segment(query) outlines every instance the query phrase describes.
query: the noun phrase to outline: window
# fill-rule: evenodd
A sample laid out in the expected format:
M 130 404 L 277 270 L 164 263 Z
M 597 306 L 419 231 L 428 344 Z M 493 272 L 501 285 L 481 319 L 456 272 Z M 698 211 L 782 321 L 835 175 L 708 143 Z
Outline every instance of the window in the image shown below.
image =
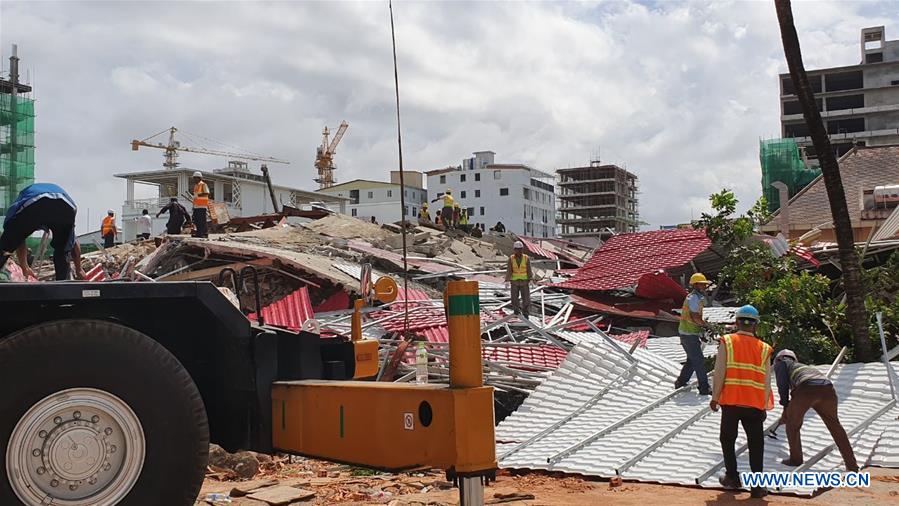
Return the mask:
M 446 177 L 445 175 L 441 175 L 439 178 L 440 184 L 445 184 L 446 182 Z
M 500 170 L 494 170 L 494 179 L 496 180 L 500 180 L 502 175 Z
M 417 216 L 418 212 L 417 208 L 413 206 L 412 209 L 412 216 Z
M 883 52 L 877 53 L 870 53 L 865 56 L 865 63 L 869 64 L 872 63 L 876 63 L 883 62 Z
M 229 182 L 225 182 L 223 185 L 223 199 L 225 202 L 232 203 L 233 201 L 233 183 Z
M 417 192 L 413 191 L 412 194 L 412 198 L 413 200 L 417 199 Z
M 857 94 L 859 95 L 854 95 L 835 97 L 831 97 L 827 99 L 827 110 L 830 111 L 860 108 L 865 107 L 864 94 Z
M 530 189 L 525 187 L 524 189 L 523 187 L 523 198 L 526 200 L 530 200 Z
M 373 191 L 368 191 L 367 194 L 367 198 L 369 199 L 373 199 Z
M 485 214 L 485 209 L 484 207 L 480 207 L 479 210 L 479 214 L 482 216 L 486 215 Z
M 461 191 L 460 193 L 460 197 L 461 199 L 465 199 L 466 197 L 466 191 Z
M 899 85 L 899 80 L 893 80 L 892 82 L 891 80 L 891 85 L 894 86 L 895 86 Z
M 358 209 L 354 208 L 352 209 L 351 210 L 351 216 L 356 217 L 357 215 L 357 210 Z
M 806 137 L 810 135 L 809 130 L 806 124 L 803 121 L 802 123 L 784 124 L 784 136 L 788 138 L 797 137 Z
M 825 77 L 825 84 L 827 92 L 839 91 L 863 88 L 863 76 L 862 71 L 854 71 L 852 72 L 847 72 L 831 74 L 827 74 Z
M 475 191 L 475 198 L 480 198 L 480 190 L 478 189 L 476 190 Z
M 783 103 L 783 115 L 790 115 L 803 114 L 803 112 L 800 103 L 797 101 L 788 101 Z M 816 103 L 819 111 L 823 111 L 823 100 L 820 98 L 816 98 Z
M 350 193 L 351 203 L 354 204 L 358 204 L 359 202 L 360 196 L 359 198 L 360 191 L 358 190 L 351 190 Z
M 499 191 L 499 195 L 502 196 L 508 196 L 509 194 L 509 189 L 507 188 L 500 188 Z
M 795 88 L 789 75 L 786 76 L 781 79 L 782 86 L 782 95 L 795 95 Z M 822 84 L 821 75 L 809 75 L 808 77 L 813 93 L 819 93 L 822 91 Z M 829 86 L 828 84 L 828 91 L 832 91 Z
M 392 197 L 392 190 L 387 190 L 387 197 L 390 198 Z
M 464 174 L 460 175 L 460 182 L 466 182 L 466 176 L 467 175 Z
M 476 173 L 475 176 L 475 181 L 480 181 L 481 179 L 481 175 L 480 173 Z M 897 82 L 892 83 L 895 84 L 897 84 Z
M 851 119 L 846 119 L 830 121 L 827 122 L 827 130 L 829 134 L 849 133 L 854 132 L 860 132 L 865 130 L 865 118 L 849 118 Z
M 474 216 L 475 210 L 474 206 L 466 209 L 466 213 L 468 217 Z

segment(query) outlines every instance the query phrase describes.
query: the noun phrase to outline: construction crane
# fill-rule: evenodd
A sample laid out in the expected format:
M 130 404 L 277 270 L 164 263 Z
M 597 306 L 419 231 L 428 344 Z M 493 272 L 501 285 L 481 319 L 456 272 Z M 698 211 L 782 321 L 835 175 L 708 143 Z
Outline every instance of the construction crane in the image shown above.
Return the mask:
M 203 154 L 226 157 L 232 159 L 258 161 L 272 163 L 289 164 L 289 161 L 279 159 L 255 154 L 231 152 L 197 147 L 190 147 L 182 146 L 180 142 L 175 139 L 175 134 L 179 130 L 174 126 L 169 128 L 142 140 L 135 139 L 131 141 L 132 150 L 137 152 L 140 146 L 165 150 L 163 166 L 169 170 L 175 170 L 179 165 L 177 158 L 180 152 L 185 152 Z M 164 144 L 160 142 L 154 143 L 149 141 L 166 133 L 168 132 L 168 142 Z M 183 132 L 181 133 L 192 138 L 196 136 Z M 215 142 L 221 144 L 220 142 L 209 139 L 204 140 Z
M 333 156 L 339 143 L 348 127 L 348 123 L 343 120 L 333 138 L 329 144 L 329 130 L 326 125 L 323 129 L 322 144 L 317 148 L 315 166 L 319 176 L 313 180 L 319 184 L 319 189 L 330 188 L 336 182 L 333 176 L 333 172 L 336 168 L 333 162 Z

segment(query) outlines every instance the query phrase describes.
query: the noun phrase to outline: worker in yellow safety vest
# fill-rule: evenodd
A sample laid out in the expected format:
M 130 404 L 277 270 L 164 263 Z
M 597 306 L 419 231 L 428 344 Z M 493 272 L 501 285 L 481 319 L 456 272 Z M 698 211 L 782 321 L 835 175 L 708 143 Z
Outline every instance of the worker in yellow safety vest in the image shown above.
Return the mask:
M 530 305 L 530 284 L 533 279 L 533 275 L 530 261 L 528 255 L 523 253 L 524 244 L 520 241 L 516 241 L 513 246 L 514 252 L 509 258 L 507 266 L 507 270 L 505 279 L 510 284 L 511 292 L 511 306 L 514 312 L 522 314 L 524 318 L 528 318 Z
M 708 324 L 702 318 L 705 294 L 710 282 L 702 273 L 694 273 L 689 280 L 692 290 L 685 299 L 683 303 L 678 330 L 681 345 L 686 355 L 686 360 L 674 385 L 676 389 L 686 385 L 695 372 L 697 380 L 700 395 L 710 395 L 711 391 L 704 362 L 702 337 Z
M 114 246 L 117 233 L 117 229 L 115 221 L 115 214 L 113 210 L 109 209 L 101 224 L 101 235 L 104 240 L 104 247 L 109 248 Z
M 193 221 L 195 229 L 192 235 L 195 237 L 199 237 L 203 238 L 208 237 L 207 216 L 210 192 L 207 184 L 203 179 L 203 174 L 199 171 L 193 172 L 193 181 L 194 185 L 193 192 Z
M 441 213 L 441 218 L 444 225 L 447 229 L 453 228 L 453 211 L 455 202 L 452 196 L 452 188 L 447 188 L 444 194 L 431 201 L 435 202 L 439 200 L 443 200 L 443 207 Z
M 737 467 L 735 445 L 738 433 L 738 425 L 742 424 L 747 438 L 751 472 L 759 473 L 763 471 L 764 447 L 763 423 L 766 418 L 766 411 L 773 408 L 773 396 L 770 383 L 772 347 L 754 336 L 760 318 L 757 309 L 747 304 L 736 311 L 737 332 L 721 338 L 716 359 L 713 383 L 714 388 L 710 405 L 712 412 L 721 408 L 720 437 L 726 473 L 718 479 L 721 486 L 730 489 L 742 488 Z M 765 487 L 756 486 L 751 489 L 751 496 L 755 498 L 764 497 L 768 493 Z
M 425 202 L 419 211 L 418 218 L 421 221 L 426 221 L 430 222 L 431 218 L 429 212 L 429 206 L 427 202 Z

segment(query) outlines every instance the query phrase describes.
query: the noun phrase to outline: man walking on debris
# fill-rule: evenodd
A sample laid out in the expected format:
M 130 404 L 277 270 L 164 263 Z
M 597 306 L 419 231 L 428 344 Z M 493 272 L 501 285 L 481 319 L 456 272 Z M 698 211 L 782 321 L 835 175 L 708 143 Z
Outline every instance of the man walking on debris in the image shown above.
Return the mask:
M 421 221 L 425 221 L 430 222 L 431 218 L 429 212 L 429 207 L 427 202 L 425 202 L 419 211 L 418 218 Z
M 702 273 L 694 273 L 689 280 L 693 289 L 684 301 L 678 330 L 680 341 L 687 359 L 675 384 L 675 388 L 681 388 L 687 384 L 695 371 L 697 377 L 700 395 L 710 395 L 711 392 L 705 367 L 702 349 L 703 344 L 701 338 L 707 324 L 702 318 L 702 311 L 704 303 L 704 293 L 710 283 Z
M 35 277 L 27 259 L 28 252 L 25 241 L 36 230 L 49 230 L 52 234 L 53 259 L 56 280 L 67 280 L 69 276 L 69 263 L 68 256 L 70 252 L 75 265 L 75 279 L 83 279 L 85 275 L 81 265 L 80 247 L 75 240 L 75 220 L 77 208 L 72 198 L 58 185 L 47 183 L 35 183 L 22 190 L 10 206 L 5 215 L 2 235 L 0 235 L 0 271 L 13 253 L 26 276 Z
M 117 227 L 115 221 L 115 212 L 110 208 L 107 212 L 107 216 L 102 220 L 101 229 L 101 235 L 104 240 L 104 248 L 112 248 L 115 244 L 115 238 L 117 234 Z
M 169 212 L 169 218 L 166 224 L 167 233 L 171 235 L 181 234 L 184 224 L 191 224 L 191 218 L 185 207 L 179 203 L 177 197 L 171 197 L 170 202 L 159 211 L 156 215 L 158 218 L 162 213 Z
M 514 312 L 522 314 L 524 318 L 528 318 L 530 305 L 530 284 L 533 277 L 531 266 L 528 255 L 523 254 L 523 242 L 517 241 L 513 244 L 514 252 L 509 258 L 505 280 L 510 283 L 511 293 L 511 306 Z
M 771 368 L 770 363 L 772 347 L 754 336 L 759 319 L 758 310 L 749 304 L 738 309 L 736 313 L 737 332 L 721 337 L 715 365 L 714 390 L 709 407 L 713 412 L 721 408 L 720 439 L 726 472 L 718 481 L 725 488 L 736 489 L 741 487 L 735 449 L 739 423 L 743 425 L 747 440 L 751 472 L 763 472 L 764 446 L 763 423 L 766 417 L 766 411 L 773 408 L 773 396 L 770 385 Z M 764 497 L 768 491 L 763 487 L 753 487 L 750 494 L 754 498 Z
M 195 171 L 193 174 L 194 185 L 193 196 L 193 222 L 196 229 L 192 235 L 195 237 L 204 238 L 208 237 L 207 220 L 207 211 L 210 191 L 207 185 L 203 180 L 201 171 Z
M 454 200 L 452 196 L 452 189 L 448 187 L 443 197 L 438 197 L 430 202 L 435 202 L 442 199 L 443 203 L 443 207 L 440 216 L 445 228 L 449 229 L 453 227 L 453 218 Z
M 137 239 L 141 239 L 146 240 L 150 238 L 152 231 L 152 222 L 147 209 L 144 209 L 141 216 L 134 218 L 137 226 Z
M 790 457 L 781 462 L 787 466 L 800 466 L 803 462 L 803 456 L 800 433 L 806 412 L 813 408 L 826 426 L 839 450 L 848 471 L 857 472 L 859 468 L 847 434 L 839 420 L 837 407 L 838 403 L 836 392 L 831 381 L 817 368 L 799 363 L 793 351 L 786 349 L 779 352 L 775 358 L 774 371 L 781 404 L 784 408 L 782 420 L 786 425 L 786 431 L 790 449 Z

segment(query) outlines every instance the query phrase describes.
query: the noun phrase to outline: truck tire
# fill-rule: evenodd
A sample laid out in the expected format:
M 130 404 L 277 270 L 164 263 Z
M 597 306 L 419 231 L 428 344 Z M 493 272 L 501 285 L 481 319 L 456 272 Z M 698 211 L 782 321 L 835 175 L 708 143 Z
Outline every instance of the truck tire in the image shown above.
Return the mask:
M 0 461 L 0 504 L 38 505 L 52 497 L 52 504 L 67 506 L 108 505 L 193 505 L 203 481 L 208 457 L 209 432 L 205 408 L 197 387 L 183 366 L 168 350 L 144 334 L 116 323 L 94 320 L 66 320 L 39 324 L 17 332 L 0 341 Z

